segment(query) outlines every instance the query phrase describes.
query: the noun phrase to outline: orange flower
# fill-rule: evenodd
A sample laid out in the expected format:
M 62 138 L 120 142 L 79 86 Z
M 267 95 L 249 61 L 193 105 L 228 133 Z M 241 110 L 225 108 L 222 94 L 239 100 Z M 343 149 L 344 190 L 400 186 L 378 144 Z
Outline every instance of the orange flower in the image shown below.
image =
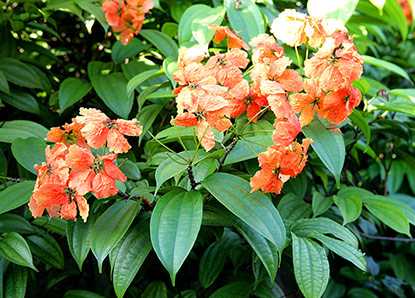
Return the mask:
M 248 45 L 244 42 L 242 38 L 235 33 L 226 26 L 218 26 L 217 24 L 209 25 L 209 29 L 216 31 L 215 36 L 213 40 L 216 43 L 220 43 L 226 36 L 228 39 L 228 48 L 233 49 L 231 48 L 235 48 L 239 49 L 243 48 L 248 51 L 250 49 Z
M 80 116 L 76 117 L 76 121 L 85 126 L 80 130 L 90 146 L 96 149 L 100 148 L 106 143 L 109 150 L 115 153 L 126 153 L 131 147 L 124 135 L 133 136 L 139 136 L 142 131 L 142 126 L 137 124 L 138 120 L 134 119 L 129 121 L 121 119 L 115 120 L 110 120 L 105 114 L 98 110 L 92 108 L 90 109 L 80 108 Z
M 121 32 L 120 39 L 123 45 L 127 45 L 132 39 L 134 35 L 138 34 L 142 27 L 143 21 L 145 20 L 145 16 L 141 14 L 139 9 L 136 9 L 129 6 L 126 6 L 123 13 L 121 22 L 118 25 L 113 27 L 114 32 Z
M 360 104 L 361 100 L 361 93 L 357 88 L 353 87 L 349 87 L 328 93 L 325 98 L 323 106 L 327 114 L 327 118 L 330 123 L 335 123 L 340 124 L 345 121 L 352 112 L 352 109 L 356 107 Z
M 187 111 L 176 116 L 177 117 L 173 120 L 176 125 L 188 127 L 197 126 L 197 130 L 198 138 L 205 150 L 208 151 L 213 148 L 215 144 L 213 132 L 211 126 L 221 132 L 222 132 L 229 128 L 232 124 L 226 117 L 228 113 L 228 102 L 223 97 L 215 95 L 208 95 L 200 97 L 193 96 L 192 95 L 193 104 L 186 107 Z
M 397 0 L 397 1 L 400 5 L 402 9 L 402 11 L 406 18 L 408 24 L 411 24 L 412 22 L 412 15 L 411 6 L 408 0 Z
M 275 39 L 271 36 L 267 34 L 260 34 L 252 39 L 249 43 L 252 47 L 254 47 L 252 55 L 252 61 L 254 64 L 259 63 L 269 64 L 273 62 L 278 59 L 282 58 L 284 55 L 284 48 L 278 45 Z
M 286 9 L 275 19 L 271 27 L 271 31 L 277 39 L 279 39 L 283 42 L 292 47 L 297 47 L 307 42 L 312 47 L 318 47 L 322 44 L 325 34 L 324 30 L 321 24 L 322 19 L 314 17 L 310 17 L 293 9 Z
M 67 148 L 64 144 L 60 143 L 56 143 L 51 150 L 49 145 L 45 148 L 46 162 L 47 163 L 43 162 L 39 167 L 36 163 L 34 166 L 38 175 L 36 182 L 35 189 L 41 185 L 49 183 L 60 183 L 65 184 L 68 178 L 69 174 L 69 167 L 65 161 L 65 157 L 68 152 Z
M 105 12 L 105 15 L 107 23 L 111 26 L 118 26 L 121 22 L 125 4 L 124 3 L 117 0 L 105 0 L 102 5 L 102 11 Z
M 290 96 L 291 102 L 293 109 L 296 113 L 301 113 L 299 119 L 302 127 L 310 123 L 314 117 L 314 108 L 321 117 L 325 118 L 325 112 L 323 108 L 323 104 L 325 93 L 321 89 L 319 85 L 319 81 L 315 79 L 309 79 L 304 81 L 304 89 L 306 92 L 306 94 L 293 94 Z
M 335 91 L 348 86 L 354 81 L 360 77 L 363 71 L 363 61 L 352 42 L 344 42 L 341 47 L 336 47 L 334 39 L 329 39 L 319 51 L 310 59 L 306 60 L 304 70 L 307 77 L 318 79 L 322 89 L 326 91 L 334 90 Z
M 42 216 L 44 209 L 47 209 L 51 216 L 60 216 L 65 219 L 72 219 L 76 220 L 77 210 L 77 205 L 81 216 L 86 223 L 89 211 L 89 207 L 84 197 L 80 195 L 74 190 L 65 185 L 53 183 L 49 183 L 41 186 L 37 189 L 34 190 L 29 206 L 30 209 L 34 217 L 38 217 Z
M 301 128 L 298 124 L 298 122 L 295 118 L 295 121 L 291 121 L 287 119 L 278 119 L 278 117 L 275 121 L 274 126 L 275 129 L 272 136 L 273 141 L 276 146 L 289 146 L 301 131 Z
M 61 127 L 52 127 L 50 133 L 49 131 L 46 137 L 46 140 L 57 143 L 63 143 L 68 147 L 73 144 L 77 144 L 79 146 L 84 147 L 88 147 L 86 140 L 82 135 L 81 130 L 83 127 L 83 125 L 78 123 L 74 117 L 71 124 L 66 124 Z
M 259 166 L 263 169 L 259 171 L 251 178 L 250 183 L 252 189 L 251 193 L 261 188 L 263 192 L 271 192 L 279 194 L 284 183 L 291 177 L 296 177 L 302 170 L 308 157 L 306 155 L 309 145 L 313 141 L 309 139 L 304 139 L 302 145 L 297 143 L 286 147 L 275 147 L 277 146 L 268 147 L 266 151 L 258 155 Z
M 127 179 L 121 171 L 115 164 L 114 161 L 117 157 L 117 154 L 106 154 L 103 156 L 94 157 L 90 150 L 73 145 L 69 148 L 69 152 L 66 159 L 67 163 L 71 168 L 71 171 L 69 177 L 69 187 L 77 191 L 78 194 L 83 195 L 91 191 L 94 193 L 97 198 L 104 198 L 115 195 L 118 191 L 115 185 L 115 179 L 125 182 Z
M 208 60 L 205 66 L 206 72 L 216 78 L 217 81 L 226 87 L 232 87 L 239 83 L 242 79 L 242 72 L 239 68 L 245 68 L 249 62 L 247 58 L 247 53 L 239 49 L 233 49 L 224 54 L 217 53 Z

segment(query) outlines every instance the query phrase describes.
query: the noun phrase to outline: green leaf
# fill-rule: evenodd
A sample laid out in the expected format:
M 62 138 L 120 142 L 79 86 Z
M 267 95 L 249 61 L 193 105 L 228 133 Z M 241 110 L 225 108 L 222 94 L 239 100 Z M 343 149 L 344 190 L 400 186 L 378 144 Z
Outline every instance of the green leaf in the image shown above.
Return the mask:
M 226 251 L 221 241 L 215 241 L 209 245 L 209 246 L 203 254 L 200 260 L 199 269 L 199 279 L 202 287 L 207 288 L 212 285 L 223 269 L 226 262 Z
M 6 93 L 6 94 L 10 94 L 10 91 L 8 82 L 5 76 L 1 70 L 0 73 L 0 91 Z
M 165 34 L 157 30 L 149 29 L 144 29 L 140 31 L 140 35 L 142 36 L 150 42 L 158 49 L 160 50 L 164 57 L 178 57 L 178 47 L 175 41 L 171 38 Z
M 81 8 L 74 2 L 76 1 L 58 0 L 49 0 L 47 3 L 46 9 L 48 9 L 56 11 L 62 11 L 74 14 L 79 17 L 82 21 L 84 21 Z
M 30 172 L 36 175 L 37 173 L 34 167 L 35 164 L 39 165 L 46 160 L 45 154 L 46 142 L 39 138 L 35 137 L 31 137 L 26 139 L 18 139 L 14 140 L 11 146 L 12 153 L 15 158 L 19 163 L 21 165 Z
M 343 225 L 347 225 L 346 224 L 354 221 L 360 216 L 362 209 L 362 202 L 360 198 L 356 196 L 349 196 L 345 197 L 337 196 L 333 196 L 334 203 L 337 205 L 343 218 Z
M 165 34 L 171 38 L 173 38 L 178 32 L 178 24 L 176 23 L 171 22 L 167 22 L 165 23 L 164 23 L 161 29 L 161 32 Z
M 113 273 L 113 282 L 114 290 L 118 298 L 119 297 L 123 297 L 129 286 L 152 248 L 150 236 L 148 221 L 134 227 L 127 232 L 126 236 L 122 242 L 120 242 L 120 247 L 115 257 L 115 261 Z
M 369 0 L 371 3 L 379 9 L 379 11 L 382 11 L 383 9 L 384 3 L 385 5 L 386 0 Z
M 208 11 L 212 9 L 211 7 L 204 4 L 196 4 L 187 8 L 186 10 L 183 14 L 180 20 L 178 31 L 178 36 L 179 44 L 180 46 L 187 42 L 191 41 L 193 39 L 192 30 L 192 25 L 193 21 L 199 17 L 202 17 L 205 11 Z
M 379 297 L 370 290 L 366 288 L 360 288 L 354 287 L 356 288 L 351 288 L 347 293 L 347 297 L 360 298 L 377 298 Z
M 310 144 L 314 150 L 324 164 L 334 176 L 339 187 L 341 172 L 344 164 L 345 156 L 345 147 L 343 137 L 340 133 L 333 133 L 328 130 L 329 125 L 327 121 L 323 121 L 316 117 L 312 122 L 303 128 L 303 132 L 306 137 L 311 138 L 314 142 Z
M 340 20 L 346 23 L 352 15 L 359 1 L 357 0 L 351 0 L 333 1 L 329 2 L 322 0 L 309 0 L 307 3 L 307 9 L 310 15 L 311 16 L 325 18 L 330 18 Z
M 140 209 L 140 204 L 136 201 L 131 200 L 127 201 L 118 201 L 106 210 L 97 220 L 92 229 L 90 236 L 90 242 L 91 248 L 98 262 L 99 273 L 102 273 L 102 263 L 111 250 L 127 231 L 132 222 Z
M 67 291 L 64 295 L 63 298 L 103 298 L 105 297 L 89 291 L 83 290 L 69 290 L 71 291 Z
M 225 11 L 224 7 L 219 6 L 217 7 L 200 10 L 196 17 L 192 20 L 191 27 L 191 31 L 193 36 L 198 43 L 203 47 L 207 48 L 214 35 L 216 31 L 208 29 L 209 25 L 215 24 L 220 25 L 224 17 Z
M 35 185 L 35 181 L 27 181 L 21 182 L 8 187 L 4 190 L 0 192 L 0 214 L 4 213 L 17 208 L 29 202 L 33 190 Z
M 370 128 L 365 118 L 362 116 L 362 112 L 360 111 L 355 109 L 349 117 L 353 124 L 359 127 L 363 134 L 366 138 L 366 145 L 368 148 L 370 141 L 371 137 L 371 133 Z
M 152 298 L 156 297 L 163 298 L 167 298 L 167 288 L 163 281 L 153 281 L 148 285 L 143 293 L 140 297 L 143 298 Z
M 118 164 L 121 164 L 119 163 L 124 162 L 121 167 L 120 167 L 124 175 L 129 179 L 138 180 L 141 178 L 141 174 L 138 166 L 137 165 L 137 164 L 130 160 L 123 160 L 125 161 L 118 160 Z
M 170 274 L 173 286 L 175 285 L 175 278 L 177 273 L 190 252 L 195 242 L 201 226 L 203 207 L 203 201 L 200 193 L 195 191 L 186 192 L 182 190 L 173 190 L 164 195 L 157 203 L 152 213 L 150 225 L 151 242 L 156 253 L 161 262 Z
M 274 244 L 281 252 L 285 244 L 286 236 L 285 227 L 279 214 L 269 198 L 261 192 L 257 191 L 251 194 L 251 188 L 249 182 L 239 177 L 224 173 L 215 173 L 202 181 L 202 185 L 221 203 L 235 215 Z
M 122 73 L 116 72 L 108 75 L 96 74 L 90 74 L 91 83 L 95 90 L 98 95 L 111 110 L 119 116 L 123 118 L 127 118 L 132 108 L 134 98 L 132 94 L 127 96 L 127 80 Z
M 357 79 L 358 80 L 353 81 L 351 85 L 354 87 L 359 89 L 363 96 L 364 95 L 368 94 L 368 93 L 371 87 L 369 83 L 365 79 L 361 78 Z
M 5 282 L 5 291 L 4 293 L 6 298 L 25 298 L 28 276 L 28 272 L 27 268 L 15 265 L 13 265 L 7 272 Z
M 30 249 L 28 245 L 22 236 L 15 232 L 9 232 L 11 233 L 6 233 L 0 241 L 0 253 L 3 257 L 12 262 L 18 265 L 28 267 L 36 271 L 38 271 L 33 264 L 33 260 L 32 255 Z
M 11 143 L 18 138 L 25 139 L 31 137 L 37 137 L 42 139 L 45 138 L 48 131 L 45 127 L 35 122 L 23 120 L 14 120 L 5 122 L 3 126 L 0 127 L 0 142 Z
M 233 282 L 226 285 L 220 288 L 213 293 L 209 298 L 239 298 L 246 297 L 249 295 L 247 294 L 251 292 L 251 287 L 250 283 L 241 281 L 237 281 L 239 282 Z
M 229 20 L 230 23 L 233 29 L 247 43 L 254 37 L 260 34 L 265 33 L 265 24 L 261 12 L 255 2 L 251 0 L 247 0 L 243 1 L 240 8 L 236 8 L 234 0 L 224 0 L 224 2 Z
M 318 298 L 322 296 L 327 286 L 329 278 L 329 265 L 324 248 L 319 245 L 315 242 L 307 238 L 299 237 L 296 234 L 292 233 L 292 241 L 294 272 L 297 283 L 303 295 L 307 298 Z
M 60 85 L 58 96 L 59 96 L 59 105 L 61 113 L 73 105 L 84 97 L 92 88 L 91 84 L 84 79 L 76 78 L 66 78 Z
M 388 91 L 389 94 L 395 95 L 399 96 L 404 97 L 411 100 L 413 102 L 415 102 L 415 89 L 411 88 L 413 89 L 393 89 Z
M 0 215 L 0 233 L 14 232 L 22 234 L 29 234 L 34 232 L 34 231 L 31 225 L 26 219 L 21 216 L 15 214 L 9 213 L 4 214 Z
M 3 152 L 4 151 L 0 149 L 0 176 L 4 176 L 3 177 L 7 176 L 8 168 L 8 163 L 6 158 Z
M 66 234 L 67 224 L 68 220 L 56 217 L 51 217 L 47 215 L 40 217 L 33 220 L 32 223 L 33 224 L 46 229 L 51 232 L 56 233 L 62 236 L 66 236 Z
M 375 198 L 365 198 L 361 200 L 364 202 L 365 206 L 369 211 L 371 213 L 379 219 L 385 224 L 396 231 L 407 235 L 411 237 L 408 220 L 405 214 L 399 208 L 392 204 L 384 201 L 379 201 Z
M 77 5 L 84 10 L 95 17 L 101 25 L 105 31 L 106 33 L 109 27 L 106 21 L 105 15 L 106 14 L 102 11 L 100 3 L 94 2 L 96 1 L 86 0 L 74 0 Z
M 331 234 L 336 237 L 344 241 L 353 247 L 358 248 L 358 241 L 354 234 L 349 230 L 336 222 L 328 218 L 322 217 L 318 218 L 306 219 L 302 219 L 298 220 L 291 225 L 291 231 L 298 236 L 304 237 L 308 237 L 312 236 L 316 234 Z
M 173 89 L 176 88 L 177 83 L 173 77 L 173 75 L 178 69 L 178 65 L 177 58 L 173 57 L 167 57 L 163 62 L 163 68 L 164 72 L 171 82 L 172 84 Z
M 27 241 L 32 252 L 34 257 L 47 265 L 59 269 L 64 269 L 64 257 L 61 248 L 57 242 L 52 236 L 40 229 L 36 229 L 39 235 L 31 235 L 26 237 L 26 241 Z
M 362 271 L 366 271 L 366 261 L 363 253 L 358 249 L 348 244 L 343 241 L 319 234 L 311 236 L 320 241 L 329 249 L 338 255 L 351 262 Z
M 379 110 L 392 111 L 399 112 L 410 115 L 414 117 L 415 117 L 415 108 L 413 103 L 408 103 L 393 101 L 395 102 L 388 102 L 384 103 L 374 104 L 372 106 Z
M 140 73 L 136 75 L 128 81 L 126 88 L 127 88 L 127 94 L 130 96 L 134 90 L 135 89 L 142 83 L 150 78 L 159 74 L 163 72 L 162 71 L 158 69 L 151 69 Z
M 383 9 L 386 15 L 390 16 L 397 27 L 399 28 L 403 41 L 405 41 L 407 37 L 408 33 L 408 26 L 406 18 L 404 14 L 401 5 L 397 2 L 399 1 L 390 0 L 386 0 Z
M 96 218 L 94 214 L 90 214 L 86 223 L 81 220 L 76 221 L 70 220 L 68 221 L 66 229 L 67 238 L 69 249 L 74 259 L 78 265 L 80 271 L 82 271 L 82 265 L 86 258 L 91 248 L 90 243 L 90 236 L 92 228 L 95 222 Z
M 13 88 L 10 93 L 10 95 L 2 92 L 0 92 L 0 99 L 14 107 L 22 111 L 31 113 L 35 114 L 39 114 L 39 107 L 37 102 L 33 96 L 27 92 L 26 92 L 22 90 Z
M 111 57 L 115 64 L 124 63 L 125 59 L 130 58 L 149 48 L 150 46 L 142 43 L 138 38 L 133 38 L 126 46 L 122 45 L 121 41 L 119 41 L 115 42 L 112 48 Z
M 308 217 L 312 214 L 312 209 L 310 204 L 306 203 L 303 199 L 296 196 L 292 193 L 289 193 L 282 198 L 279 203 L 277 207 L 283 220 L 286 227 L 290 226 L 293 222 L 301 218 Z
M 313 215 L 314 217 L 322 214 L 328 210 L 332 205 L 333 204 L 333 200 L 332 197 L 325 197 L 318 192 L 314 192 L 313 194 L 312 203 Z
M 31 67 L 26 64 L 15 59 L 9 58 L 2 58 L 0 61 L 0 71 L 2 71 L 7 80 L 13 83 L 22 87 L 43 89 L 42 84 L 37 74 Z
M 142 132 L 139 138 L 139 144 L 141 144 L 141 141 L 143 137 L 152 126 L 156 118 L 164 107 L 163 105 L 156 104 L 152 104 L 142 108 L 137 116 L 137 119 L 141 122 L 139 123 L 143 123 L 143 127 Z
M 361 56 L 365 63 L 367 63 L 371 65 L 380 67 L 390 71 L 401 76 L 409 81 L 411 81 L 408 75 L 405 71 L 405 70 L 400 67 L 397 65 L 387 61 L 373 57 L 365 55 L 361 55 Z

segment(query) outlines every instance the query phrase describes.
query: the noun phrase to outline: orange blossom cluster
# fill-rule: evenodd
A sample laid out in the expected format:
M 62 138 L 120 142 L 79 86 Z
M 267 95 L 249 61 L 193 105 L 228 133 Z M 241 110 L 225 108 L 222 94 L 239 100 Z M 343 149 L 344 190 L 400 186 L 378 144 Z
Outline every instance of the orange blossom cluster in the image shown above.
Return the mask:
M 154 2 L 150 0 L 128 0 L 124 1 L 114 0 L 105 0 L 102 5 L 102 9 L 105 13 L 106 20 L 109 25 L 113 27 L 114 32 L 121 32 L 120 39 L 123 45 L 127 45 L 131 40 L 134 36 L 138 34 L 142 27 L 143 22 L 145 19 L 145 14 L 151 10 L 154 6 Z
M 118 191 L 115 184 L 115 179 L 123 182 L 127 179 L 115 163 L 118 153 L 126 153 L 131 147 L 124 135 L 137 136 L 142 132 L 142 126 L 137 124 L 137 120 L 111 120 L 103 113 L 96 109 L 88 109 L 80 108 L 80 116 L 73 118 L 71 124 L 66 124 L 61 127 L 53 127 L 45 139 L 56 144 L 52 147 L 48 145 L 45 151 L 46 161 L 40 165 L 34 165 L 38 176 L 29 206 L 34 217 L 41 217 L 46 207 L 50 216 L 76 220 L 77 209 L 85 222 L 89 212 L 89 206 L 84 195 L 92 191 L 97 198 L 104 198 L 115 195 Z M 115 153 L 101 156 L 94 156 L 90 147 L 97 149 L 106 145 L 109 151 Z

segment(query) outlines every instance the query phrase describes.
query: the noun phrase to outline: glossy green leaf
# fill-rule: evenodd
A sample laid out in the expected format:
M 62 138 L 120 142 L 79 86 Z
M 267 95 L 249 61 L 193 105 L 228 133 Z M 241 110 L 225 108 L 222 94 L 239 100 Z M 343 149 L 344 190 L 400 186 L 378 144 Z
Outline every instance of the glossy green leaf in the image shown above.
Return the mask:
M 148 285 L 143 293 L 140 297 L 143 298 L 152 298 L 154 297 L 167 298 L 167 288 L 163 281 L 153 281 Z
M 128 231 L 122 242 L 120 242 L 120 246 L 115 257 L 115 262 L 113 272 L 113 282 L 114 290 L 118 298 L 119 297 L 123 297 L 129 286 L 152 248 L 148 222 L 145 222 L 134 227 Z
M 255 2 L 251 0 L 244 0 L 239 8 L 235 7 L 235 2 L 232 0 L 224 0 L 224 2 L 229 20 L 233 30 L 240 36 L 247 43 L 254 37 L 260 34 L 265 33 L 265 24 L 261 12 Z
M 10 232 L 5 234 L 0 241 L 0 254 L 9 261 L 14 263 L 18 265 L 28 267 L 36 271 L 38 271 L 33 264 L 33 260 L 32 255 L 30 249 L 28 245 L 22 236 L 15 232 Z
M 324 248 L 312 240 L 307 238 L 299 237 L 296 234 L 292 233 L 292 241 L 294 272 L 295 278 L 302 293 L 306 298 L 318 298 L 322 296 L 327 286 L 330 275 L 329 270 L 329 265 Z
M 6 94 L 10 94 L 10 90 L 8 82 L 5 76 L 1 70 L 0 73 L 0 91 L 6 93 Z
M 5 102 L 18 109 L 22 111 L 31 113 L 35 114 L 39 114 L 39 108 L 38 104 L 36 100 L 32 95 L 25 91 L 19 89 L 15 89 L 13 88 L 10 93 L 10 95 L 2 92 L 0 92 L 0 99 Z
M 293 193 L 289 193 L 282 198 L 279 203 L 277 207 L 278 211 L 279 211 L 284 223 L 286 227 L 290 226 L 293 222 L 301 218 L 308 217 L 312 214 L 312 207 L 301 198 L 297 197 Z
M 365 206 L 369 211 L 371 213 L 379 219 L 385 224 L 396 231 L 407 235 L 411 237 L 409 229 L 409 223 L 407 218 L 403 211 L 402 211 L 397 207 L 390 203 L 383 201 L 379 201 L 375 198 L 365 198 L 363 201 Z
M 140 31 L 140 35 L 142 36 L 150 42 L 158 49 L 160 50 L 164 57 L 178 57 L 178 47 L 175 41 L 171 38 L 165 34 L 157 30 L 149 29 L 144 29 Z
M 191 31 L 193 36 L 198 43 L 203 47 L 207 48 L 214 35 L 216 31 L 208 29 L 209 25 L 215 24 L 220 25 L 224 17 L 225 11 L 224 7 L 219 6 L 214 8 L 203 9 L 192 21 L 191 26 Z
M 342 21 L 346 23 L 352 15 L 359 1 L 357 0 L 344 0 L 332 1 L 328 2 L 323 0 L 311 0 L 307 2 L 307 9 L 310 15 L 316 17 L 337 19 Z
M 65 110 L 73 105 L 84 97 L 92 88 L 91 84 L 84 79 L 76 78 L 67 78 L 60 84 L 59 93 L 59 105 L 61 113 Z
M 415 108 L 413 103 L 409 103 L 401 102 L 393 101 L 395 102 L 388 102 L 376 104 L 373 104 L 373 107 L 380 110 L 390 111 L 399 112 L 410 115 L 414 117 L 415 117 Z
M 372 195 L 366 196 L 364 196 L 360 197 L 363 203 L 371 202 L 374 201 L 383 202 L 387 204 L 392 205 L 400 209 L 405 215 L 405 216 L 412 225 L 415 225 L 415 211 L 406 203 L 402 201 L 398 200 L 394 198 L 370 194 Z
M 333 201 L 332 197 L 325 197 L 318 192 L 314 192 L 313 194 L 312 203 L 313 215 L 314 217 L 322 214 L 326 211 L 332 206 L 333 202 Z
M 177 71 L 178 67 L 178 63 L 176 58 L 174 57 L 167 57 L 163 62 L 163 68 L 164 72 L 171 82 L 173 88 L 176 88 L 177 83 L 173 77 L 173 74 Z
M 42 139 L 45 138 L 48 131 L 45 127 L 35 122 L 24 120 L 14 120 L 5 122 L 3 126 L 0 127 L 0 142 L 11 143 L 18 138 L 25 139 L 31 137 L 37 137 Z
M 35 181 L 26 181 L 24 182 L 20 182 L 8 187 L 4 190 L 0 192 L 0 214 L 4 213 L 11 210 L 15 209 L 29 202 L 33 190 L 35 185 Z
M 63 253 L 59 245 L 55 239 L 50 235 L 42 230 L 37 229 L 38 235 L 31 235 L 26 237 L 26 240 L 30 248 L 35 259 L 37 259 L 49 266 L 59 269 L 64 269 L 64 258 Z
M 349 116 L 350 121 L 351 120 L 353 124 L 359 127 L 366 139 L 366 145 L 368 148 L 370 141 L 371 137 L 371 133 L 370 128 L 368 124 L 366 119 L 362 116 L 362 112 L 358 110 L 353 110 L 352 114 L 350 115 Z
M 9 213 L 4 214 L 0 215 L 0 233 L 14 232 L 22 234 L 29 234 L 34 232 L 34 231 L 31 225 L 24 217 L 15 214 Z
M 395 95 L 407 98 L 411 100 L 413 102 L 415 102 L 415 89 L 411 89 L 407 88 L 409 89 L 393 89 L 388 91 L 389 94 Z
M 251 286 L 250 283 L 241 281 L 236 281 L 238 282 L 233 282 L 226 285 L 220 288 L 213 293 L 210 297 L 211 298 L 238 298 L 247 297 L 251 290 Z
M 123 161 L 118 160 L 118 164 L 120 165 L 123 162 L 122 166 L 120 167 L 123 173 L 128 179 L 138 180 L 142 177 L 141 176 L 140 170 L 136 163 L 130 160 L 121 160 Z
M 226 251 L 223 245 L 219 240 L 215 242 L 211 243 L 202 256 L 200 260 L 199 269 L 199 279 L 202 287 L 207 288 L 212 285 L 223 269 L 226 261 Z
M 171 38 L 174 38 L 178 32 L 178 24 L 171 22 L 168 22 L 164 23 L 161 29 L 161 32 L 165 34 Z
M 157 203 L 152 213 L 150 225 L 151 242 L 156 253 L 161 262 L 170 275 L 174 287 L 175 279 L 177 273 L 190 252 L 195 242 L 200 229 L 202 219 L 203 205 L 202 198 L 199 192 L 193 191 L 187 192 L 180 190 L 174 190 L 164 195 Z
M 74 14 L 76 15 L 83 21 L 82 11 L 80 7 L 74 2 L 76 1 L 58 0 L 49 0 L 45 9 L 49 10 L 58 11 L 62 11 Z
M 133 103 L 134 99 L 132 94 L 127 96 L 127 92 L 126 90 L 128 81 L 127 80 L 122 73 L 116 72 L 108 75 L 104 75 L 100 74 L 90 75 L 91 82 L 97 94 L 110 109 L 119 116 L 123 118 L 127 118 L 132 108 Z
M 90 243 L 90 237 L 91 231 L 96 219 L 94 214 L 90 214 L 86 223 L 81 220 L 74 221 L 70 219 L 67 224 L 66 230 L 68 246 L 72 256 L 78 265 L 80 271 L 82 271 L 82 265 L 86 258 L 91 248 Z
M 221 203 L 235 215 L 274 244 L 281 252 L 285 244 L 286 236 L 285 227 L 277 210 L 268 197 L 259 191 L 251 193 L 251 188 L 249 182 L 239 177 L 224 173 L 215 173 L 202 181 L 202 185 Z
M 387 0 L 368 0 L 381 11 L 382 11 L 384 5 L 386 1 Z
M 125 61 L 125 59 L 130 58 L 149 48 L 149 45 L 144 44 L 144 43 L 137 38 L 133 38 L 126 46 L 122 45 L 121 41 L 119 41 L 115 42 L 112 48 L 111 57 L 113 61 L 117 64 L 121 63 Z
M 369 91 L 371 87 L 370 85 L 365 79 L 361 78 L 352 82 L 352 86 L 359 89 L 362 94 L 362 95 L 366 95 Z
M 338 255 L 347 260 L 351 262 L 362 271 L 366 271 L 366 261 L 363 253 L 358 249 L 348 244 L 343 241 L 319 234 L 311 236 L 323 243 L 326 247 Z
M 4 151 L 0 149 L 0 176 L 4 176 L 3 177 L 7 176 L 8 168 L 8 163 L 6 157 L 3 152 Z
M 129 200 L 127 201 L 118 201 L 110 207 L 98 218 L 93 227 L 90 236 L 90 242 L 91 248 L 98 262 L 99 273 L 102 273 L 102 263 L 111 250 L 127 231 L 132 222 L 140 209 L 140 205 L 138 201 Z
M 27 289 L 28 271 L 26 267 L 16 265 L 12 265 L 7 272 L 8 274 L 6 275 L 4 289 L 4 294 L 6 298 L 25 298 L 26 290 Z
M 46 142 L 40 138 L 34 137 L 23 139 L 17 139 L 12 142 L 11 148 L 13 155 L 18 162 L 22 166 L 30 172 L 36 175 L 36 171 L 34 167 L 35 164 L 39 165 L 46 160 L 45 154 Z
M 22 87 L 42 89 L 42 84 L 37 74 L 31 67 L 26 64 L 15 59 L 9 58 L 2 58 L 0 61 L 0 71 L 2 71 L 7 80 L 13 83 Z
M 178 31 L 178 35 L 179 45 L 181 45 L 186 42 L 188 42 L 194 39 L 193 35 L 192 34 L 192 24 L 195 19 L 202 16 L 204 11 L 208 11 L 212 9 L 211 7 L 204 4 L 195 4 L 186 9 L 186 10 L 183 14 L 180 20 Z
M 317 218 L 307 219 L 302 219 L 298 220 L 291 225 L 291 231 L 298 236 L 305 237 L 309 237 L 316 234 L 330 234 L 344 241 L 353 247 L 358 248 L 358 241 L 354 234 L 349 230 L 345 227 L 332 220 L 328 218 L 322 217 Z
M 142 83 L 152 77 L 157 75 L 161 73 L 162 72 L 158 69 L 151 69 L 140 73 L 136 75 L 128 81 L 127 86 L 127 94 L 130 95 L 131 95 L 134 90 L 135 89 Z
M 408 75 L 405 71 L 405 70 L 400 67 L 397 65 L 387 61 L 373 57 L 365 55 L 361 55 L 361 56 L 365 63 L 383 68 L 401 76 L 409 81 L 411 81 Z
M 349 196 L 345 197 L 337 196 L 333 196 L 333 200 L 339 209 L 341 214 L 343 218 L 343 225 L 347 225 L 346 224 L 354 221 L 360 216 L 362 209 L 362 202 L 360 198 L 356 196 Z
M 63 298 L 104 298 L 104 296 L 85 290 L 69 290 L 71 291 L 67 291 L 64 295 Z
M 333 133 L 328 130 L 329 125 L 326 120 L 324 122 L 318 118 L 314 118 L 312 122 L 303 128 L 303 132 L 307 138 L 311 138 L 314 142 L 310 144 L 314 150 L 324 164 L 334 176 L 336 180 L 339 186 L 340 177 L 342 169 L 344 164 L 345 156 L 345 148 L 343 136 L 339 133 Z
M 66 236 L 66 234 L 67 224 L 68 220 L 56 217 L 51 217 L 47 215 L 41 217 L 39 217 L 33 220 L 32 223 L 33 224 L 46 229 L 51 232 L 58 234 L 62 236 Z
M 351 288 L 347 293 L 347 297 L 354 298 L 378 298 L 378 296 L 370 290 L 366 288 L 360 288 L 354 287 L 356 288 Z

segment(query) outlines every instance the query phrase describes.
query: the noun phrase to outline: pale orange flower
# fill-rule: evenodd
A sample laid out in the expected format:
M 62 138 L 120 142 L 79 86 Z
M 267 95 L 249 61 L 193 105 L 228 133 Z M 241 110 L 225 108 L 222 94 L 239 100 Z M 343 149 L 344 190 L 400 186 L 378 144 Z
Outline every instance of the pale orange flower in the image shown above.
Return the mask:
M 254 47 L 252 55 L 252 61 L 254 64 L 259 63 L 269 64 L 280 58 L 284 57 L 284 48 L 278 45 L 275 39 L 271 36 L 267 34 L 260 34 L 252 39 L 249 43 L 252 47 Z
M 62 143 L 56 143 L 51 150 L 49 145 L 45 148 L 46 162 L 42 162 L 40 166 L 36 164 L 34 166 L 38 175 L 36 182 L 35 189 L 41 185 L 49 183 L 60 183 L 65 184 L 68 178 L 69 174 L 69 167 L 65 161 L 66 154 L 68 153 L 67 147 Z
M 86 139 L 82 135 L 81 130 L 84 125 L 77 123 L 76 118 L 72 118 L 72 123 L 64 125 L 60 127 L 52 127 L 50 132 L 46 136 L 46 140 L 57 143 L 63 143 L 67 147 L 73 144 L 77 144 L 79 146 L 83 147 L 87 147 Z
M 124 3 L 117 0 L 105 0 L 102 5 L 102 11 L 105 12 L 105 15 L 107 23 L 111 26 L 119 26 L 119 25 L 122 21 L 122 17 L 124 9 L 125 4 Z
M 220 26 L 216 24 L 214 24 L 209 26 L 209 29 L 216 31 L 215 36 L 213 40 L 215 43 L 219 43 L 226 37 L 228 40 L 228 48 L 233 49 L 231 48 L 235 48 L 239 49 L 243 48 L 248 51 L 250 49 L 248 45 L 243 41 L 243 39 L 226 26 Z
M 131 147 L 124 135 L 133 136 L 139 136 L 142 131 L 142 126 L 137 124 L 138 120 L 134 119 L 128 121 L 122 119 L 114 120 L 110 120 L 105 114 L 98 110 L 92 108 L 90 109 L 80 108 L 80 116 L 76 117 L 76 121 L 84 126 L 81 131 L 88 144 L 95 149 L 102 147 L 106 143 L 109 150 L 115 153 L 126 153 Z
M 356 107 L 360 104 L 361 100 L 361 94 L 358 88 L 353 87 L 349 87 L 333 91 L 327 94 L 324 101 L 323 106 L 326 111 L 326 117 L 330 123 L 335 123 L 340 124 L 345 121 L 352 112 L 352 109 Z

